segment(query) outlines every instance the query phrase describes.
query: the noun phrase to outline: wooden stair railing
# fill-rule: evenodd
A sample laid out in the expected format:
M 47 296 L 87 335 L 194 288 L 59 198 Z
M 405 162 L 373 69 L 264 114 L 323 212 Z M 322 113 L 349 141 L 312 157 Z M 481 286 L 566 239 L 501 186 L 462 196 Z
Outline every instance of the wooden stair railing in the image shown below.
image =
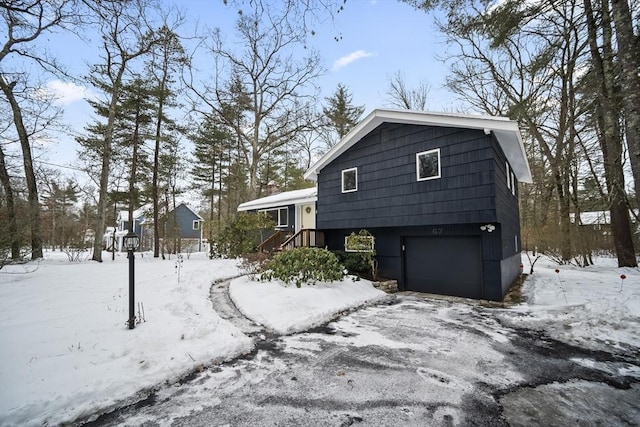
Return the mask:
M 314 229 L 302 229 L 282 243 L 279 248 L 281 250 L 287 250 L 299 247 L 325 247 L 324 234 L 322 231 Z
M 265 240 L 258 246 L 258 252 L 265 252 L 269 253 L 279 249 L 282 244 L 290 237 L 290 233 L 281 230 L 277 230 L 270 236 Z

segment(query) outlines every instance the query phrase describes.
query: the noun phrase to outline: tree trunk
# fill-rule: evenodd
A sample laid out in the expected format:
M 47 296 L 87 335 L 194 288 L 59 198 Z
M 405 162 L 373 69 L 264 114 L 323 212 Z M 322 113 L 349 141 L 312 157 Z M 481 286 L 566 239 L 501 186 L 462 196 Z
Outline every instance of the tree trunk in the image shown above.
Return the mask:
M 622 101 L 626 126 L 625 130 L 634 184 L 637 206 L 640 207 L 640 78 L 638 74 L 640 70 L 640 59 L 638 55 L 640 45 L 634 34 L 631 14 L 627 0 L 611 0 L 613 19 L 615 25 L 618 50 L 618 58 L 622 68 L 622 76 L 620 80 Z
M 6 196 L 7 211 L 9 222 L 9 237 L 11 253 L 11 260 L 18 260 L 20 257 L 20 243 L 18 237 L 13 189 L 11 184 L 9 175 L 7 169 L 6 170 L 5 156 L 1 146 L 0 147 L 0 182 L 2 183 Z
M 153 212 L 154 230 L 154 258 L 158 258 L 160 256 L 159 243 L 159 191 L 158 185 L 159 173 L 159 164 L 160 146 L 163 110 L 165 95 L 166 77 L 167 71 L 166 68 L 163 72 L 163 77 L 161 82 L 158 112 L 155 137 L 154 158 L 152 185 Z
M 610 203 L 611 224 L 615 248 L 619 267 L 637 267 L 631 231 L 629 213 L 624 190 L 624 173 L 622 167 L 622 150 L 621 135 L 618 123 L 618 107 L 615 94 L 615 76 L 613 64 L 613 54 L 611 44 L 612 36 L 609 12 L 606 8 L 607 2 L 602 2 L 602 21 L 603 37 L 602 56 L 599 48 L 596 22 L 594 16 L 591 0 L 584 0 L 588 31 L 588 37 L 594 71 L 599 85 L 595 88 L 597 97 L 596 114 L 601 132 L 598 136 L 603 154 L 605 173 Z
M 40 216 L 40 208 L 36 181 L 29 139 L 24 123 L 21 109 L 13 92 L 15 82 L 11 83 L 7 83 L 3 76 L 0 76 L 0 86 L 6 97 L 11 107 L 14 123 L 22 149 L 24 168 L 28 192 L 29 211 L 29 215 L 31 234 L 31 259 L 43 258 Z

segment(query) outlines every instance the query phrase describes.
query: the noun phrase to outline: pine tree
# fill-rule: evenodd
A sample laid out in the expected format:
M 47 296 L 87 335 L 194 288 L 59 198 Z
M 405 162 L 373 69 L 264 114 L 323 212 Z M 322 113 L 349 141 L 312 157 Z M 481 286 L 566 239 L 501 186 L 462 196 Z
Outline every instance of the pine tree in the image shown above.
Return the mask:
M 329 138 L 326 142 L 328 147 L 330 148 L 347 134 L 358 122 L 364 111 L 364 106 L 353 106 L 352 96 L 343 84 L 339 84 L 333 96 L 326 98 L 328 105 L 323 108 L 324 118 L 324 124 L 337 134 L 337 138 Z
M 217 227 L 219 231 L 221 218 L 220 205 L 222 197 L 222 178 L 223 168 L 227 167 L 224 155 L 229 148 L 232 141 L 232 136 L 228 129 L 208 115 L 201 123 L 197 130 L 189 137 L 194 143 L 194 158 L 195 162 L 191 170 L 191 174 L 195 181 L 194 185 L 209 202 L 209 214 L 208 235 L 209 243 L 213 242 L 214 221 L 217 216 Z

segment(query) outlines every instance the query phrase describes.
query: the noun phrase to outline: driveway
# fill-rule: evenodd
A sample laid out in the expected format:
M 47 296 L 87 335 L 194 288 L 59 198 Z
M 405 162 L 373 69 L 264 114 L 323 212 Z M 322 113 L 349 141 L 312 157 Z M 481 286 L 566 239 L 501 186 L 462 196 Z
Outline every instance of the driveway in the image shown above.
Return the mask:
M 640 425 L 640 353 L 596 352 L 575 347 L 547 338 L 544 333 L 517 328 L 519 312 L 489 308 L 449 301 L 400 296 L 391 304 L 362 309 L 346 315 L 324 327 L 291 336 L 277 337 L 262 336 L 254 352 L 233 362 L 204 370 L 179 384 L 161 387 L 143 401 L 98 418 L 93 425 L 258 426 L 320 425 L 325 426 L 443 426 L 456 425 L 501 426 Z

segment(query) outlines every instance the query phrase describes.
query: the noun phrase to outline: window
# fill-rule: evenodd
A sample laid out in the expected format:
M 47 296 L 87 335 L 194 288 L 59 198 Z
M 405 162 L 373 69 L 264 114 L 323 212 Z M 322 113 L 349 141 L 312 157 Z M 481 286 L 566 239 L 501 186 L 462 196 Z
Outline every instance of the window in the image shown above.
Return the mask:
M 280 208 L 258 211 L 264 213 L 268 215 L 275 223 L 277 227 L 288 227 L 288 208 L 284 207 Z
M 357 191 L 357 168 L 347 169 L 342 171 L 342 192 L 344 193 Z
M 416 154 L 416 166 L 417 180 L 421 181 L 439 178 L 441 177 L 440 158 L 440 149 L 435 149 Z
M 201 221 L 199 220 L 193 220 L 193 230 L 200 230 L 201 226 Z
M 506 180 L 508 188 L 509 189 L 511 189 L 511 175 L 510 168 L 508 162 L 506 162 Z
M 513 195 L 515 196 L 516 192 L 516 187 L 517 185 L 515 175 L 512 171 L 511 174 L 511 190 Z
M 349 246 L 348 243 L 349 236 L 345 236 L 345 252 L 373 252 L 374 248 L 375 241 L 373 236 L 357 236 L 357 241 L 358 246 L 356 247 Z

